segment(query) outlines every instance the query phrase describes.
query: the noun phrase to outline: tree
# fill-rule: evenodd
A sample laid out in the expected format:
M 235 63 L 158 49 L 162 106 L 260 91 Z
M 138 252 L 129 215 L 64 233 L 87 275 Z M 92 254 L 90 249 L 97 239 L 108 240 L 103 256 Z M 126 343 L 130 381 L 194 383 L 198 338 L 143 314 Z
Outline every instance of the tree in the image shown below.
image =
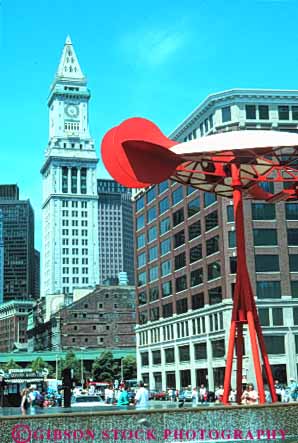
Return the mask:
M 53 374 L 53 367 L 42 359 L 41 357 L 37 357 L 29 366 L 34 372 L 40 372 L 45 368 L 49 370 L 49 376 Z
M 81 380 L 81 366 L 80 362 L 76 357 L 75 353 L 71 350 L 69 351 L 68 351 L 65 357 L 65 359 L 61 359 L 59 367 L 62 374 L 63 369 L 70 368 L 68 369 L 73 369 L 73 376 L 74 378 L 77 382 Z
M 21 369 L 22 367 L 18 364 L 12 359 L 8 361 L 4 366 L 4 370 L 7 371 L 10 369 Z
M 117 378 L 119 378 L 120 374 L 119 365 L 118 363 L 114 361 L 112 352 L 108 351 L 105 351 L 95 360 L 92 366 L 92 376 L 94 380 L 99 381 L 105 381 L 110 382 Z
M 138 376 L 137 375 L 136 358 L 135 357 L 131 355 L 128 355 L 122 359 L 122 364 L 123 378 L 126 380 L 134 379 Z

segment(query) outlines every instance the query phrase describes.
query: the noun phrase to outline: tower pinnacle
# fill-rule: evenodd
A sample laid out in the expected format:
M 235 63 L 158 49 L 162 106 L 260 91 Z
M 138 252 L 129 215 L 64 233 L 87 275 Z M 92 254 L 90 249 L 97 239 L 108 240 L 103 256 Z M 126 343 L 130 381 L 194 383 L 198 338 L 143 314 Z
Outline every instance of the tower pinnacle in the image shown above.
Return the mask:
M 56 75 L 56 80 L 68 80 L 78 82 L 85 82 L 86 81 L 79 64 L 78 59 L 74 50 L 70 36 L 68 35 L 65 42 L 60 61 Z

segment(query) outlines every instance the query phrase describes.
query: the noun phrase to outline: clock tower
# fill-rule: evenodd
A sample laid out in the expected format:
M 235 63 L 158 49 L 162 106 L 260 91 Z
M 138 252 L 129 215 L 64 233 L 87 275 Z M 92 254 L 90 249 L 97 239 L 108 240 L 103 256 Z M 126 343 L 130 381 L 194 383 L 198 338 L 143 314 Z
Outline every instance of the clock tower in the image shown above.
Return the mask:
M 90 288 L 95 287 L 99 280 L 98 221 L 98 209 L 96 171 L 97 159 L 93 140 L 90 135 L 88 120 L 88 106 L 90 94 L 85 77 L 82 72 L 70 38 L 67 37 L 54 81 L 51 88 L 48 100 L 49 114 L 49 140 L 45 153 L 45 159 L 41 171 L 43 179 L 43 203 L 42 207 L 43 221 L 43 260 L 42 293 L 46 296 L 63 293 L 71 298 L 74 288 Z

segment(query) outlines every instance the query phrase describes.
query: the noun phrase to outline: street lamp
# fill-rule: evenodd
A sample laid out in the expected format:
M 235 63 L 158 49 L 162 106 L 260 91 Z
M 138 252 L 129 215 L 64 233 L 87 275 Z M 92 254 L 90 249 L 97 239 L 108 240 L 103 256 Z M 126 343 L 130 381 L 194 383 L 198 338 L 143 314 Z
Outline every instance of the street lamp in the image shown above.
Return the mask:
M 83 388 L 84 380 L 84 368 L 83 355 L 81 352 L 81 384 Z M 86 350 L 86 347 L 80 347 L 79 349 L 82 351 Z

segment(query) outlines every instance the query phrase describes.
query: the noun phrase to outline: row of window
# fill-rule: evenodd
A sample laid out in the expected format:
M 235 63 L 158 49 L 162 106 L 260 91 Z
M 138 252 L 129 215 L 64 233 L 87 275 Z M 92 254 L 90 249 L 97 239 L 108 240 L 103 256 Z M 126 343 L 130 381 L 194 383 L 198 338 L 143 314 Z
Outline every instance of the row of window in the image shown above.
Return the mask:
M 276 208 L 274 204 L 266 203 L 252 203 L 252 220 L 276 220 Z M 285 203 L 285 215 L 287 220 L 298 220 L 298 203 Z M 234 209 L 232 204 L 227 207 L 227 216 L 228 222 L 234 222 Z
M 78 208 L 79 206 L 79 202 L 77 201 L 62 200 L 62 206 L 63 208 L 67 208 L 71 206 L 73 208 Z M 86 209 L 87 207 L 87 203 L 86 201 L 82 201 L 81 200 L 80 205 L 82 209 Z
M 80 187 L 79 191 L 82 195 L 87 193 L 87 169 L 85 168 L 81 168 L 79 169 L 75 167 L 71 168 L 66 167 L 62 167 L 62 193 L 66 193 L 71 192 L 71 193 L 75 194 L 78 193 L 78 172 L 80 172 Z M 70 192 L 69 190 L 69 168 L 70 170 Z

